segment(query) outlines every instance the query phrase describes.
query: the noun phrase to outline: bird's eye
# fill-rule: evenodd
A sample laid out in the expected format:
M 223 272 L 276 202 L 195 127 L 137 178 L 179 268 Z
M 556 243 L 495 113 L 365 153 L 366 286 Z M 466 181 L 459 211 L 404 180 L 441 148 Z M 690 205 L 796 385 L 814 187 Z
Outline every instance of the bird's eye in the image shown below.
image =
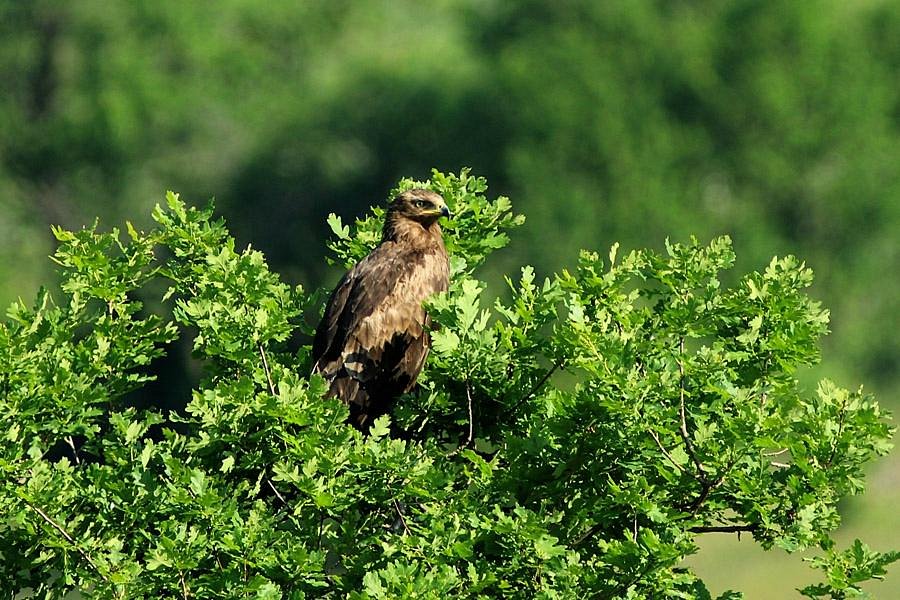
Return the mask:
M 424 208 L 430 204 L 426 201 L 422 200 L 418 200 L 415 202 L 415 206 L 419 208 Z

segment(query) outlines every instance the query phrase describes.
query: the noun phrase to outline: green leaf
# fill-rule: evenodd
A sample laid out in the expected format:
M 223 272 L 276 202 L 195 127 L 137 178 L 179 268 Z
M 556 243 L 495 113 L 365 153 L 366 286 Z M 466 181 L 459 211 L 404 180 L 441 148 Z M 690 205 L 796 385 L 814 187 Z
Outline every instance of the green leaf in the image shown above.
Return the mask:
M 828 313 L 806 295 L 813 276 L 800 260 L 788 256 L 742 278 L 722 274 L 736 263 L 730 239 L 667 241 L 665 252 L 611 248 L 606 265 L 597 252 L 582 252 L 575 269 L 541 280 L 526 266 L 498 292 L 473 275 L 521 221 L 506 198 L 487 199 L 487 182 L 465 170 L 458 174 L 432 173 L 428 182 L 400 181 L 397 190 L 422 185 L 442 193 L 458 215 L 443 230 L 453 266 L 450 290 L 427 300 L 432 350 L 415 383 L 394 370 L 396 347 L 382 348 L 383 370 L 359 374 L 372 411 L 385 412 L 363 433 L 348 423 L 349 408 L 311 368 L 307 315 L 316 313 L 325 296 L 285 285 L 257 250 L 237 248 L 211 207 L 197 210 L 170 193 L 148 233 L 126 224 L 126 239 L 95 226 L 72 232 L 54 228 L 61 285 L 56 300 L 44 289 L 31 307 L 18 301 L 0 327 L 0 407 L 7 426 L 0 444 L 0 467 L 9 485 L 0 488 L 4 535 L 0 580 L 51 598 L 79 589 L 105 596 L 217 598 L 224 593 L 261 597 L 442 598 L 711 597 L 698 575 L 685 566 L 701 532 L 729 526 L 752 531 L 752 543 L 795 551 L 822 549 L 811 561 L 823 579 L 801 591 L 811 597 L 861 597 L 864 582 L 882 578 L 900 553 L 876 552 L 859 542 L 840 552 L 831 540 L 843 498 L 862 492 L 869 463 L 889 450 L 893 428 L 875 399 L 824 380 L 812 394 L 793 375 L 816 360 Z M 203 366 L 185 407 L 164 414 L 147 406 L 143 398 L 180 398 L 166 379 L 138 396 L 131 393 L 149 381 L 148 369 L 181 336 Z M 383 207 L 347 226 L 332 214 L 333 254 L 344 263 L 356 262 L 380 241 Z M 382 400 L 377 385 L 389 384 L 410 392 Z M 163 294 L 175 302 L 162 308 L 156 299 Z
M 369 433 L 370 439 L 377 440 L 386 436 L 390 433 L 390 419 L 388 415 L 383 415 L 374 420 L 373 424 L 370 429 Z

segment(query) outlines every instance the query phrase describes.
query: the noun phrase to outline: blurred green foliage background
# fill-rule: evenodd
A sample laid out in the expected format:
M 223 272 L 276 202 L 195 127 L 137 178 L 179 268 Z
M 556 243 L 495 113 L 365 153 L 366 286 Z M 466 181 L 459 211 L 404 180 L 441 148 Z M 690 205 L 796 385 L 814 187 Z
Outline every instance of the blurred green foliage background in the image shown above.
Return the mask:
M 823 364 L 808 380 L 826 374 L 848 388 L 864 382 L 889 408 L 900 409 L 900 318 L 900 3 L 893 0 L 625 0 L 598 2 L 489 0 L 276 2 L 224 0 L 215 3 L 0 0 L 0 303 L 33 296 L 39 285 L 52 282 L 50 223 L 76 228 L 98 217 L 109 227 L 129 218 L 140 227 L 168 188 L 198 202 L 213 196 L 240 242 L 262 249 L 287 281 L 313 288 L 336 280 L 323 259 L 329 211 L 350 219 L 381 200 L 400 176 L 426 178 L 432 166 L 450 172 L 469 165 L 529 218 L 509 249 L 483 276 L 491 281 L 527 262 L 546 276 L 574 263 L 579 248 L 662 246 L 665 238 L 733 236 L 741 270 L 763 268 L 772 255 L 797 254 L 818 274 L 814 294 L 832 309 L 832 334 L 826 341 Z M 695 563 L 715 589 L 757 581 L 761 599 L 771 579 L 805 581 L 799 560 L 757 553 L 749 540 L 711 539 Z M 877 548 L 900 547 L 900 455 L 873 471 L 868 495 L 847 507 L 846 536 L 861 536 Z M 900 595 L 900 574 L 875 591 L 880 596 Z

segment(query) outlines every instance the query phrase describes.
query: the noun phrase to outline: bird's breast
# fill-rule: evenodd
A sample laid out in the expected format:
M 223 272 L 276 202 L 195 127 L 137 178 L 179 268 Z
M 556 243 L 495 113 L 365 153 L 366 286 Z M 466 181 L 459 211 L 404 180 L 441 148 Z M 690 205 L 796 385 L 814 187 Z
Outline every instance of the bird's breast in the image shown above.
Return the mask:
M 391 342 L 396 335 L 405 335 L 413 339 L 421 337 L 425 333 L 426 313 L 422 302 L 435 293 L 446 290 L 449 273 L 446 257 L 435 254 L 424 254 L 413 264 L 409 264 L 402 275 L 398 278 L 392 291 L 360 324 L 358 333 L 360 341 L 369 347 L 383 346 Z

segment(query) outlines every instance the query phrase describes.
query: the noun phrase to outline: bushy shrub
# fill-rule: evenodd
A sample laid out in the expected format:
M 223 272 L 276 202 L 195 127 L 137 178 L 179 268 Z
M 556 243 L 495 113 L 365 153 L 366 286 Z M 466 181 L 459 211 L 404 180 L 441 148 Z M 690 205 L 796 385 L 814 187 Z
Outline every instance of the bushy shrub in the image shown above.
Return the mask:
M 473 273 L 522 221 L 505 198 L 488 201 L 485 180 L 462 174 L 434 174 L 429 182 L 401 181 L 399 188 L 426 185 L 444 195 L 456 216 L 444 229 L 452 261 L 452 290 L 428 301 L 435 322 L 433 348 L 417 392 L 406 396 L 364 436 L 346 424 L 347 410 L 339 401 L 323 399 L 324 381 L 309 376 L 308 345 L 292 351 L 291 335 L 311 333 L 304 314 L 321 307 L 322 296 L 286 286 L 251 247 L 239 252 L 213 209 L 188 208 L 174 193 L 154 213 L 155 229 L 55 231 L 63 285 L 56 301 L 44 290 L 33 307 L 15 303 L 0 330 L 0 406 L 6 426 L 0 441 L 0 574 L 6 591 L 30 588 L 37 597 L 55 598 L 72 589 L 90 597 L 608 598 L 709 598 L 702 581 L 683 564 L 704 532 L 743 532 L 766 548 L 824 549 L 815 562 L 828 575 L 825 583 L 802 590 L 809 597 L 849 598 L 900 554 L 876 554 L 857 541 L 847 552 L 837 552 L 829 534 L 839 525 L 838 500 L 863 490 L 862 465 L 888 451 L 891 430 L 874 399 L 824 380 L 813 394 L 800 389 L 794 372 L 818 359 L 817 341 L 827 331 L 828 313 L 804 293 L 813 275 L 794 257 L 779 258 L 725 288 L 718 277 L 735 261 L 728 238 L 667 245 L 666 252 L 581 253 L 577 269 L 540 281 L 528 266 L 492 304 Z M 189 334 L 205 372 L 184 409 L 163 414 L 152 406 L 134 406 L 127 394 L 149 380 L 148 367 L 174 339 Z M 383 212 L 379 209 L 350 227 L 331 217 L 335 259 L 350 265 L 377 244 Z M 140 300 L 161 283 L 171 314 L 149 314 Z

